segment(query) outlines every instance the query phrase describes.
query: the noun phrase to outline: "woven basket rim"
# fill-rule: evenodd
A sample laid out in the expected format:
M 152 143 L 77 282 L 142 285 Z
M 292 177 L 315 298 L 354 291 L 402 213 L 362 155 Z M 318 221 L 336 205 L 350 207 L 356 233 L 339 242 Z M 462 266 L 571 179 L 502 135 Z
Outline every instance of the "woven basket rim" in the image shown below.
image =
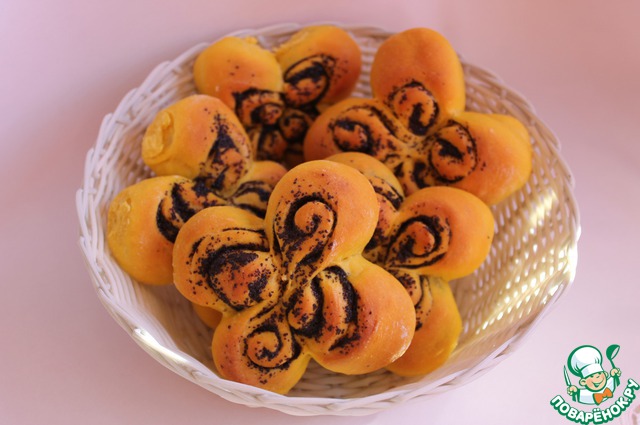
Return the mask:
M 558 270 L 561 281 L 553 295 L 536 315 L 516 329 L 512 336 L 479 362 L 425 386 L 418 381 L 399 386 L 380 393 L 354 398 L 294 396 L 282 395 L 218 378 L 212 383 L 210 378 L 211 372 L 203 365 L 204 370 L 198 367 L 199 362 L 185 353 L 178 353 L 155 342 L 150 335 L 127 310 L 130 305 L 119 305 L 102 289 L 110 282 L 104 282 L 101 272 L 85 242 L 95 237 L 95 229 L 89 224 L 96 220 L 95 211 L 89 211 L 85 208 L 88 199 L 96 194 L 93 165 L 102 152 L 106 129 L 117 123 L 119 116 L 125 113 L 130 100 L 149 90 L 155 82 L 157 75 L 169 72 L 212 42 L 201 42 L 188 49 L 174 59 L 162 62 L 155 67 L 139 86 L 129 91 L 114 110 L 104 117 L 95 143 L 86 156 L 82 187 L 76 192 L 76 204 L 80 225 L 80 247 L 98 298 L 110 314 L 138 345 L 159 362 L 171 370 L 227 400 L 253 407 L 266 407 L 294 415 L 361 415 L 373 413 L 407 401 L 436 395 L 472 380 L 491 370 L 496 364 L 516 350 L 572 284 L 576 265 L 575 260 L 567 262 L 568 270 Z M 569 190 L 564 194 L 572 217 L 570 237 L 571 249 L 576 252 L 580 231 L 580 220 L 578 207 L 573 193 L 574 181 L 568 166 L 560 154 L 560 145 L 554 133 L 537 118 L 534 108 L 524 96 L 504 84 L 496 74 L 483 68 L 468 63 L 461 57 L 464 67 L 483 74 L 515 99 L 536 120 L 535 125 L 548 134 L 548 148 L 553 156 L 562 175 L 562 182 Z M 352 33 L 369 34 L 373 37 L 385 38 L 394 33 L 373 25 L 348 25 L 333 21 L 306 24 L 286 23 L 254 29 L 241 29 L 217 38 L 231 35 L 240 36 L 262 36 L 266 34 L 295 31 L 305 26 L 327 24 L 336 25 Z

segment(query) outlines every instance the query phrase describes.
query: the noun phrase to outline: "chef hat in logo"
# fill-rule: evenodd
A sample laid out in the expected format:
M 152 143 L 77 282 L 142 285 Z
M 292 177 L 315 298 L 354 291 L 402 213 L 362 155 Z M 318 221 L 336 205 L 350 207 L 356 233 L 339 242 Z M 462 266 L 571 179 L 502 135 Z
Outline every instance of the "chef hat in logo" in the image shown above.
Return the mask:
M 573 374 L 582 378 L 585 378 L 597 372 L 604 372 L 602 365 L 602 356 L 599 350 L 593 346 L 585 345 L 577 348 L 570 354 L 568 361 L 568 367 Z

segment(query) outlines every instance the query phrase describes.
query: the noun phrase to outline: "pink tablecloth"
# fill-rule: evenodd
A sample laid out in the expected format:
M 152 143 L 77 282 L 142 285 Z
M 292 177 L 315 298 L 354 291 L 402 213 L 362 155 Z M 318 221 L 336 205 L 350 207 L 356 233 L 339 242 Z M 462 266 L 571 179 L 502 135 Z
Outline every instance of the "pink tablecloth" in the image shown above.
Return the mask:
M 230 423 L 297 424 L 303 420 L 266 409 L 251 409 L 228 402 L 180 378 L 151 359 L 119 327 L 97 301 L 77 245 L 77 223 L 74 194 L 80 185 L 85 154 L 94 142 L 102 117 L 113 109 L 128 90 L 138 85 L 157 63 L 172 58 L 198 42 L 210 40 L 237 29 L 289 22 L 337 21 L 349 24 L 366 23 L 396 31 L 422 25 L 441 31 L 468 61 L 491 70 L 530 100 L 545 123 L 558 135 L 564 156 L 574 174 L 582 224 L 578 270 L 574 285 L 517 351 L 490 372 L 464 386 L 429 399 L 418 400 L 372 416 L 351 419 L 319 417 L 305 419 L 303 423 L 410 424 L 509 424 L 570 423 L 549 404 L 553 397 L 566 391 L 562 369 L 572 348 L 589 343 L 603 350 L 612 343 L 621 346 L 616 362 L 625 379 L 640 379 L 639 296 L 638 281 L 640 218 L 640 29 L 640 3 L 633 0 L 600 1 L 397 1 L 344 1 L 296 2 L 283 0 L 222 2 L 209 0 L 149 1 L 6 0 L 0 3 L 0 171 L 3 183 L 0 249 L 3 282 L 0 300 L 0 423 L 19 425 Z M 640 401 L 634 401 L 624 414 L 640 409 Z

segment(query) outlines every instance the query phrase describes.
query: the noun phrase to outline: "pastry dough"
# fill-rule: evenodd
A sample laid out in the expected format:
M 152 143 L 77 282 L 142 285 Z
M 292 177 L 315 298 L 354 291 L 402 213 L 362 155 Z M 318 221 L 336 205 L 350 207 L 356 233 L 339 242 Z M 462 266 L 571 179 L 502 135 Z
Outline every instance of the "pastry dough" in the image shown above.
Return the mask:
M 371 75 L 372 99 L 348 99 L 332 106 L 317 119 L 307 133 L 304 143 L 304 156 L 306 160 L 322 159 L 339 152 L 360 152 L 373 156 L 383 162 L 397 177 L 406 193 L 410 194 L 424 187 L 445 185 L 460 188 L 470 192 L 489 204 L 496 204 L 523 186 L 530 175 L 532 164 L 532 152 L 528 133 L 525 127 L 513 117 L 464 111 L 465 94 L 462 68 L 454 50 L 439 33 L 426 29 L 413 29 L 392 36 L 381 45 L 372 64 Z
M 222 318 L 222 314 L 217 310 L 207 307 L 202 306 L 192 303 L 194 311 L 200 320 L 207 326 L 212 329 L 215 329 L 219 324 Z
M 222 190 L 228 195 L 224 197 L 204 184 L 202 180 L 193 180 L 178 176 L 161 176 L 149 178 L 126 188 L 118 194 L 110 204 L 107 226 L 107 242 L 115 259 L 124 270 L 141 283 L 150 284 L 169 284 L 173 282 L 172 263 L 173 242 L 184 223 L 197 212 L 207 207 L 221 205 L 234 205 L 250 212 L 259 217 L 264 217 L 268 200 L 273 188 L 285 171 L 279 164 L 265 161 L 254 163 L 250 170 L 229 190 Z
M 148 127 L 142 141 L 142 159 L 157 175 L 178 175 L 192 179 L 206 180 L 206 185 L 215 190 L 224 192 L 230 191 L 248 170 L 251 163 L 251 145 L 245 131 L 233 112 L 217 98 L 204 95 L 191 95 L 176 102 L 160 111 Z
M 332 371 L 348 374 L 366 373 L 387 366 L 407 349 L 415 328 L 415 314 L 411 299 L 398 280 L 382 268 L 366 260 L 362 254 L 375 229 L 378 218 L 378 203 L 372 187 L 366 178 L 352 167 L 328 161 L 313 161 L 296 166 L 278 182 L 271 196 L 264 221 L 245 211 L 227 206 L 208 208 L 198 213 L 184 225 L 177 237 L 174 249 L 174 274 L 176 287 L 189 301 L 221 311 L 224 317 L 214 333 L 212 351 L 216 368 L 222 377 L 285 394 L 298 382 L 311 358 Z
M 405 127 L 418 136 L 424 136 L 433 128 L 439 127 L 447 122 L 449 118 L 463 111 L 465 107 L 465 91 L 463 70 L 456 52 L 445 37 L 433 30 L 422 28 L 413 28 L 391 36 L 381 44 L 375 55 L 371 70 L 371 85 L 373 97 L 382 100 Z
M 108 244 L 119 265 L 135 279 L 146 284 L 168 284 L 173 282 L 172 259 L 173 243 L 181 226 L 196 213 L 206 207 L 222 205 L 234 205 L 264 218 L 269 197 L 274 186 L 287 170 L 281 165 L 271 161 L 255 161 L 251 158 L 249 138 L 231 111 L 218 99 L 203 95 L 192 95 L 160 111 L 146 131 L 142 145 L 143 159 L 158 176 L 154 176 L 124 189 L 111 203 L 108 220 Z
M 490 208 L 477 197 L 465 191 L 449 187 L 432 187 L 421 189 L 405 198 L 399 183 L 388 168 L 378 160 L 365 154 L 349 152 L 330 156 L 328 160 L 348 165 L 360 171 L 371 183 L 377 195 L 379 208 L 379 217 L 375 233 L 365 249 L 365 257 L 386 269 L 401 282 L 412 299 L 416 314 L 416 331 L 410 346 L 403 356 L 387 367 L 395 373 L 409 376 L 425 374 L 442 365 L 456 346 L 462 327 L 462 322 L 448 281 L 472 274 L 487 257 L 493 240 L 494 220 Z
M 261 47 L 255 38 L 225 37 L 206 48 L 198 55 L 194 63 L 193 72 L 194 81 L 198 92 L 218 98 L 239 115 L 243 124 L 252 124 L 251 112 L 255 109 L 245 110 L 242 103 L 246 98 L 252 97 L 260 109 L 258 114 L 263 114 L 259 117 L 268 121 L 269 110 L 276 112 L 284 106 L 280 95 L 284 84 L 279 63 L 271 52 Z
M 345 30 L 331 25 L 318 25 L 303 28 L 272 52 L 260 46 L 255 38 L 227 37 L 212 44 L 199 55 L 194 64 L 194 79 L 199 92 L 220 98 L 228 106 L 233 109 L 251 137 L 257 159 L 284 161 L 291 166 L 302 161 L 302 143 L 307 130 L 321 110 L 332 104 L 349 96 L 359 78 L 361 66 L 361 54 L 357 44 Z
M 200 194 L 192 180 L 179 176 L 162 176 L 143 180 L 122 190 L 110 203 L 107 224 L 107 243 L 114 258 L 122 268 L 137 281 L 147 284 L 168 284 L 173 281 L 172 262 L 173 243 L 180 227 L 197 211 L 205 207 L 226 202 L 212 193 Z
M 390 37 L 378 50 L 371 71 L 372 99 L 347 99 L 358 79 L 361 66 L 359 47 L 344 30 L 328 25 L 306 27 L 271 52 L 261 47 L 255 39 L 227 37 L 201 52 L 194 64 L 194 78 L 198 92 L 162 109 L 147 129 L 142 142 L 142 160 L 156 175 L 124 189 L 109 206 L 107 241 L 116 261 L 136 280 L 149 284 L 175 283 L 177 290 L 192 303 L 195 313 L 213 330 L 212 353 L 217 372 L 224 378 L 285 394 L 298 382 L 311 359 L 335 373 L 364 374 L 385 367 L 399 375 L 423 375 L 442 365 L 454 350 L 463 326 L 449 282 L 474 272 L 486 258 L 493 240 L 494 222 L 488 205 L 499 202 L 524 185 L 531 170 L 531 147 L 527 128 L 512 116 L 465 111 L 464 73 L 455 51 L 438 32 L 415 28 Z M 289 173 L 281 164 L 270 159 L 296 166 Z M 300 165 L 303 139 L 306 162 Z
M 388 366 L 387 369 L 401 376 L 417 376 L 429 373 L 442 366 L 449 358 L 458 344 L 459 337 L 462 330 L 462 320 L 455 299 L 448 282 L 438 277 L 421 274 L 417 272 L 408 272 L 415 276 L 406 277 L 411 283 L 418 277 L 421 298 L 416 305 L 416 316 L 417 326 L 411 345 L 404 355 Z M 416 293 L 413 298 L 418 298 Z
M 361 64 L 361 54 L 358 45 L 345 30 L 334 26 L 326 25 L 319 25 L 305 27 L 292 36 L 288 41 L 275 49 L 275 56 L 283 71 L 284 86 L 283 93 L 286 104 L 290 107 L 307 111 L 323 110 L 326 106 L 347 98 L 353 90 L 360 76 Z

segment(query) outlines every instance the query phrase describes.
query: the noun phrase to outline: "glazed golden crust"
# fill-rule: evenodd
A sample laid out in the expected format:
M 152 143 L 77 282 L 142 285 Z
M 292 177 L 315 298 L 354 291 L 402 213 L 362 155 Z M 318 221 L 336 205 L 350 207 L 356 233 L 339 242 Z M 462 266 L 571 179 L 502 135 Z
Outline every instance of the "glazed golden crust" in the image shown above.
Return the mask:
M 433 371 L 445 363 L 457 345 L 462 328 L 462 321 L 450 285 L 444 280 L 433 277 L 427 277 L 422 284 L 423 297 L 429 300 L 424 300 L 416 311 L 419 316 L 417 320 L 420 326 L 416 329 L 410 348 L 398 359 L 386 368 L 399 375 L 408 376 L 423 375 Z
M 444 186 L 437 186 L 421 189 L 406 197 L 393 173 L 379 161 L 365 154 L 349 152 L 329 156 L 327 160 L 348 165 L 357 170 L 367 178 L 373 187 L 377 197 L 378 207 L 378 221 L 373 237 L 367 244 L 365 251 L 366 258 L 391 270 L 401 268 L 415 269 L 426 275 L 437 276 L 448 281 L 466 276 L 476 270 L 488 255 L 494 235 L 494 219 L 490 208 L 477 197 L 463 190 Z
M 147 179 L 126 188 L 117 195 L 109 206 L 107 226 L 107 242 L 112 254 L 120 266 L 135 279 L 142 283 L 159 285 L 172 283 L 172 273 L 171 260 L 174 240 L 179 228 L 194 212 L 207 206 L 225 202 L 211 193 L 200 197 L 191 180 L 178 176 L 163 176 Z M 182 207 L 190 204 L 188 208 Z
M 231 110 L 217 98 L 205 95 L 192 95 L 178 101 L 159 112 L 146 130 L 142 143 L 142 159 L 158 175 L 180 175 L 192 179 L 197 178 L 209 180 L 207 184 L 218 191 L 233 187 L 247 171 L 251 162 L 251 145 L 243 128 Z
M 111 253 L 116 260 L 134 279 L 147 283 L 167 284 L 172 281 L 171 259 L 173 244 L 157 231 L 155 216 L 158 204 L 166 196 L 167 188 L 165 184 L 151 189 L 143 189 L 146 195 L 142 197 L 135 196 L 135 191 L 139 188 L 130 188 L 119 193 L 110 204 L 108 215 L 108 223 L 107 240 Z M 134 237 L 130 229 L 143 228 L 153 227 L 151 231 L 141 231 L 138 237 Z M 155 257 L 159 259 L 160 266 L 154 268 Z M 149 186 L 149 182 L 144 182 L 144 186 Z M 151 262 L 149 257 L 154 258 Z
M 446 126 L 440 128 L 428 145 L 426 145 L 431 165 L 429 175 L 415 177 L 416 187 L 444 184 L 459 188 L 474 194 L 490 205 L 497 204 L 523 186 L 528 179 L 532 168 L 532 150 L 527 132 L 523 125 L 512 117 L 496 114 L 484 114 L 473 112 L 462 112 Z M 453 154 L 447 153 L 451 146 L 457 147 Z
M 234 205 L 264 218 L 269 197 L 274 186 L 287 170 L 282 165 L 269 161 L 255 161 L 251 159 L 249 138 L 233 114 L 220 100 L 206 95 L 192 95 L 160 111 L 147 130 L 143 142 L 143 159 L 158 175 L 127 188 L 112 201 L 108 229 L 110 246 L 121 267 L 140 282 L 152 284 L 167 284 L 172 282 L 171 252 L 176 235 L 186 221 L 203 208 L 222 205 Z
M 213 357 L 219 373 L 225 378 L 286 394 L 300 378 L 311 358 L 332 371 L 351 374 L 366 373 L 383 367 L 395 360 L 407 349 L 415 328 L 415 315 L 412 302 L 399 281 L 386 271 L 363 258 L 362 252 L 375 229 L 378 217 L 376 194 L 366 178 L 352 167 L 329 161 L 315 161 L 300 165 L 289 171 L 276 185 L 269 201 L 264 221 L 234 207 L 214 207 L 203 210 L 186 223 L 178 234 L 174 249 L 174 278 L 177 289 L 190 301 L 222 311 L 224 317 L 215 332 L 212 344 Z
M 281 295 L 280 284 L 269 255 L 269 246 L 264 234 L 264 221 L 251 213 L 231 206 L 221 206 L 203 210 L 192 217 L 181 229 L 176 239 L 173 256 L 174 282 L 179 292 L 193 303 L 218 310 L 224 314 L 231 314 L 262 303 L 274 304 Z
M 394 277 L 382 268 L 374 265 L 361 257 L 353 257 L 343 262 L 339 267 L 331 267 L 322 271 L 317 277 L 322 283 L 324 325 L 322 331 L 315 335 L 301 338 L 313 358 L 320 364 L 330 370 L 345 374 L 360 374 L 372 372 L 388 365 L 400 357 L 408 348 L 414 332 L 415 317 L 411 307 L 410 299 Z
M 281 160 L 287 148 L 287 140 L 278 132 L 263 130 L 263 126 L 271 130 L 284 118 L 285 104 L 282 95 L 284 83 L 280 66 L 272 53 L 260 46 L 255 38 L 227 37 L 212 44 L 199 55 L 194 64 L 194 77 L 198 91 L 221 99 L 236 115 L 248 133 L 251 140 L 253 156 L 258 159 L 270 159 Z
M 274 225 L 267 228 L 267 236 L 275 243 L 286 279 L 294 287 L 308 296 L 300 297 L 296 291 L 292 295 L 296 301 L 301 298 L 311 304 L 310 308 L 302 308 L 290 320 L 303 335 L 302 339 L 316 361 L 331 370 L 350 374 L 370 372 L 384 366 L 406 349 L 413 331 L 409 325 L 415 319 L 408 299 L 395 279 L 384 270 L 364 260 L 361 256 L 377 225 L 377 197 L 365 177 L 351 167 L 327 161 L 303 163 L 285 175 L 276 187 L 266 215 L 266 222 Z M 306 336 L 304 329 L 314 326 L 309 319 L 322 317 L 323 326 Z M 320 306 L 318 293 L 323 293 L 325 309 L 335 305 L 334 310 L 319 312 L 311 307 Z M 338 320 L 340 324 L 331 322 L 330 318 Z M 329 298 L 335 301 L 329 305 Z
M 213 336 L 212 349 L 216 369 L 223 378 L 265 389 L 285 395 L 300 379 L 304 373 L 311 358 L 297 342 L 284 318 L 286 314 L 282 305 L 278 305 L 272 309 L 263 311 L 259 305 L 232 316 L 223 317 Z
M 261 47 L 254 38 L 226 37 L 209 46 L 199 54 L 194 63 L 193 72 L 195 84 L 198 92 L 218 98 L 236 112 L 236 96 L 251 87 L 258 88 L 266 93 L 277 93 L 282 92 L 283 82 L 280 66 L 271 52 Z
M 307 133 L 304 144 L 304 156 L 306 160 L 313 160 L 322 159 L 341 152 L 355 152 L 364 153 L 383 161 L 386 166 L 392 170 L 399 165 L 412 154 L 412 145 L 421 140 L 405 129 L 399 120 L 389 112 L 385 105 L 379 99 L 370 99 L 350 98 L 336 104 L 324 111 L 316 120 Z
M 479 267 L 488 255 L 494 235 L 494 220 L 491 211 L 481 200 L 465 191 L 448 187 L 431 187 L 417 191 L 404 200 L 398 212 L 394 224 L 389 230 L 388 250 L 385 256 L 384 264 L 388 269 L 403 268 L 414 269 L 431 276 L 438 276 L 448 281 L 469 275 Z
M 329 156 L 327 160 L 344 164 L 356 169 L 367 178 L 374 189 L 378 204 L 378 221 L 373 235 L 366 245 L 364 253 L 365 257 L 376 264 L 382 264 L 389 244 L 391 229 L 404 198 L 403 190 L 399 182 L 393 174 L 383 163 L 368 155 L 354 152 L 345 152 Z
M 303 147 L 304 159 L 317 160 L 341 152 L 361 152 L 372 156 L 383 162 L 399 180 L 406 194 L 410 194 L 424 187 L 437 186 L 451 186 L 469 191 L 489 204 L 496 204 L 523 186 L 530 175 L 532 163 L 532 151 L 527 129 L 513 117 L 497 114 L 484 114 L 464 111 L 464 84 L 460 62 L 450 45 L 441 35 L 427 29 L 414 29 L 392 36 L 380 46 L 373 63 L 371 74 L 371 84 L 374 95 L 373 99 L 348 99 L 331 106 L 318 117 L 307 133 Z
M 328 24 L 303 28 L 272 52 L 259 46 L 255 39 L 229 37 L 214 43 L 199 55 L 194 65 L 194 76 L 198 90 L 202 93 L 217 96 L 234 111 L 252 139 L 255 158 L 282 161 L 290 165 L 297 165 L 302 159 L 302 142 L 307 130 L 321 110 L 331 104 L 348 96 L 354 88 L 360 73 L 361 61 L 359 47 L 346 31 Z
M 377 201 L 374 193 L 367 180 L 358 172 L 350 167 L 328 161 L 316 161 L 300 164 L 283 176 L 274 189 L 265 218 L 267 235 L 272 241 L 276 241 L 288 279 L 293 279 L 305 269 L 309 261 L 304 258 L 310 253 L 314 253 L 313 262 L 307 267 L 322 268 L 362 251 L 373 233 L 377 222 Z
M 329 156 L 327 160 L 349 165 L 368 178 L 376 194 L 379 207 L 379 216 L 374 235 L 365 248 L 364 256 L 387 270 L 402 283 L 412 301 L 416 316 L 415 334 L 407 351 L 387 368 L 396 373 L 409 376 L 425 374 L 442 365 L 456 346 L 462 328 L 460 315 L 447 281 L 471 274 L 482 264 L 489 252 L 493 238 L 494 222 L 491 211 L 487 205 L 474 195 L 459 189 L 448 187 L 431 187 L 422 189 L 405 198 L 399 182 L 386 166 L 371 156 L 361 153 L 349 152 Z
M 448 41 L 438 32 L 424 28 L 414 28 L 390 36 L 379 48 L 375 55 L 371 70 L 371 86 L 374 97 L 383 100 L 408 129 L 414 129 L 415 134 L 424 135 L 431 128 L 442 124 L 465 108 L 465 91 L 463 70 L 457 54 Z
M 217 310 L 208 307 L 202 306 L 192 303 L 194 311 L 200 320 L 207 326 L 212 329 L 215 329 L 219 324 L 222 318 L 222 314 Z
M 310 105 L 322 108 L 322 104 L 331 104 L 348 97 L 353 90 L 359 77 L 361 68 L 361 53 L 358 45 L 347 32 L 338 27 L 326 25 L 307 26 L 295 34 L 285 43 L 276 49 L 275 56 L 283 71 L 284 79 L 284 91 L 285 100 L 290 107 L 303 108 Z
M 114 257 L 120 266 L 135 279 L 142 283 L 151 284 L 169 284 L 173 282 L 172 261 L 173 243 L 182 226 L 197 212 L 210 206 L 234 205 L 247 211 L 258 217 L 264 217 L 268 200 L 274 186 L 285 171 L 281 165 L 267 161 L 254 163 L 248 173 L 243 176 L 227 197 L 220 196 L 202 181 L 188 179 L 180 176 L 162 176 L 146 179 L 121 191 L 110 204 L 107 227 L 107 241 Z

